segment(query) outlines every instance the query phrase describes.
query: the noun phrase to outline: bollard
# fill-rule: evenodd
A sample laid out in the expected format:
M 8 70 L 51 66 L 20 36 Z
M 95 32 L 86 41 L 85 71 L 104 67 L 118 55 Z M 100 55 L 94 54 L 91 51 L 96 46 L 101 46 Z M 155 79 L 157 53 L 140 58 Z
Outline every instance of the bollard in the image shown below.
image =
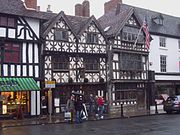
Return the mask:
M 157 103 L 155 100 L 155 114 L 158 114 Z
M 121 117 L 124 117 L 123 110 L 123 104 L 121 102 Z

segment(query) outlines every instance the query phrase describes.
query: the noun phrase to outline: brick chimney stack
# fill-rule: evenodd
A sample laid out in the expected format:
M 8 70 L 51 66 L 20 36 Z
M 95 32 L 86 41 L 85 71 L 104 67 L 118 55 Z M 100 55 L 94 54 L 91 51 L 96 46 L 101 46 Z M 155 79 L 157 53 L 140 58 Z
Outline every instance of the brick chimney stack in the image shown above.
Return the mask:
M 90 17 L 90 5 L 88 0 L 84 0 L 86 1 L 83 1 L 82 6 L 83 4 L 83 15 L 86 17 Z
M 90 17 L 90 5 L 88 0 L 84 0 L 82 4 L 76 4 L 75 7 L 75 16 L 81 16 L 86 17 Z
M 122 0 L 111 0 L 107 2 L 104 4 L 104 12 L 105 14 L 114 9 L 116 9 L 118 4 L 122 4 Z
M 25 0 L 25 4 L 27 8 L 30 8 L 36 10 L 37 8 L 37 0 Z
M 82 4 L 76 4 L 75 7 L 75 16 L 83 16 L 83 8 Z

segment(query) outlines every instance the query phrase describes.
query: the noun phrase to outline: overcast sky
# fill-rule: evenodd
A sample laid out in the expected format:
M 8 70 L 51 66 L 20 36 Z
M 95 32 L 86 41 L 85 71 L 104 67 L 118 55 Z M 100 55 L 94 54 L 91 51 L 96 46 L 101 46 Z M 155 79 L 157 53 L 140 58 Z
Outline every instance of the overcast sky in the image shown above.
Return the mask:
M 123 3 L 130 5 L 147 9 L 160 12 L 166 14 L 175 16 L 180 17 L 180 13 L 179 2 L 178 0 L 123 0 Z M 46 11 L 47 7 L 47 5 L 51 5 L 51 10 L 56 13 L 59 13 L 60 11 L 64 11 L 66 15 L 67 14 L 70 15 L 74 15 L 74 8 L 75 4 L 80 3 L 81 3 L 85 0 L 36 0 L 38 1 L 38 5 L 41 6 L 41 10 L 44 11 Z M 90 14 L 96 16 L 94 17 L 98 18 L 103 15 L 104 11 L 104 3 L 110 0 L 89 0 L 90 2 Z

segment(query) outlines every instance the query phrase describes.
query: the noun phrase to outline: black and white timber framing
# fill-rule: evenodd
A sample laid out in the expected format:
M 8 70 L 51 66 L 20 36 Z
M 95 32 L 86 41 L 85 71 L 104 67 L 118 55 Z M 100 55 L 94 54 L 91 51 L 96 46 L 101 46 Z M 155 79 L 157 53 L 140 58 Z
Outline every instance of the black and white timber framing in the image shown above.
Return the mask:
M 59 93 L 63 88 L 68 97 L 72 90 L 79 91 L 85 94 L 86 98 L 88 98 L 89 94 L 93 93 L 100 96 L 105 96 L 106 87 L 105 83 L 106 83 L 107 70 L 106 66 L 107 62 L 107 45 L 105 37 L 103 32 L 94 16 L 87 18 L 83 17 L 71 16 L 65 15 L 64 12 L 60 12 L 56 17 L 45 24 L 46 28 L 43 35 L 44 39 L 44 46 L 43 50 L 44 62 L 45 65 L 44 70 L 45 81 L 55 79 L 59 88 Z M 62 31 L 67 33 L 65 39 L 59 40 L 56 34 L 57 31 Z M 90 39 L 88 38 L 88 34 L 93 34 L 91 35 L 95 36 Z M 65 66 L 63 67 L 58 66 L 59 63 Z M 58 60 L 55 59 L 60 59 L 58 64 Z M 87 41 L 91 39 L 93 41 Z
M 124 111 L 131 110 L 131 111 L 139 109 L 146 109 L 147 91 L 148 69 L 148 50 L 145 44 L 145 35 L 142 29 L 139 35 L 138 34 L 142 25 L 142 21 L 140 21 L 132 8 L 128 10 L 123 10 L 121 7 L 121 12 L 113 11 L 115 12 L 110 12 L 101 17 L 99 20 L 100 23 L 104 29 L 108 38 L 110 44 L 110 48 L 108 60 L 109 69 L 108 80 L 108 86 L 109 86 L 108 90 L 109 98 L 112 104 L 112 110 L 116 105 L 116 108 L 122 104 L 124 105 Z M 105 21 L 108 16 L 109 22 Z M 138 36 L 137 42 L 135 45 L 135 41 Z
M 1 20 L 2 18 L 6 21 L 13 21 L 13 26 L 4 25 L 0 25 L 0 43 L 1 47 L 0 51 L 1 55 L 0 67 L 1 77 L 27 77 L 34 78 L 37 82 L 37 83 L 40 87 L 41 76 L 40 72 L 42 67 L 40 65 L 40 56 L 41 46 L 39 36 L 39 29 L 40 25 L 39 23 L 39 19 L 35 19 L 16 15 L 2 14 L 0 14 Z M 33 115 L 38 115 L 40 112 L 40 91 L 30 91 L 30 97 L 29 95 L 30 105 L 30 114 Z M 12 61 L 5 60 L 8 59 L 5 53 L 6 53 L 6 45 L 10 44 L 13 46 L 17 46 L 18 60 Z M 13 56 L 8 56 L 11 57 Z

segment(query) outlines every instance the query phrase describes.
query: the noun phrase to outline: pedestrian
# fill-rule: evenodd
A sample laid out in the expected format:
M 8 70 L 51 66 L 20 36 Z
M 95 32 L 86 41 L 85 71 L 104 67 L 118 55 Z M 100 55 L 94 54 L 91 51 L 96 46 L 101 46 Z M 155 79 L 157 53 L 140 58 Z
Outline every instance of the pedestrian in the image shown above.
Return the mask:
M 67 101 L 66 107 L 66 111 L 70 112 L 70 121 L 68 122 L 73 123 L 74 116 L 75 104 L 75 99 L 74 95 L 71 95 L 69 99 Z
M 99 96 L 98 99 L 97 104 L 98 102 L 98 119 L 103 119 L 104 118 L 103 114 L 104 110 L 104 100 L 102 96 Z
M 82 123 L 82 115 L 83 105 L 83 101 L 82 96 L 77 97 L 77 100 L 75 101 L 75 105 L 76 117 L 76 122 L 77 124 Z
M 94 111 L 96 116 L 98 116 L 98 95 L 96 95 L 94 99 L 95 101 L 95 106 Z
M 95 100 L 92 93 L 91 95 L 90 93 L 89 100 L 89 116 L 91 116 L 94 112 L 95 114 Z

